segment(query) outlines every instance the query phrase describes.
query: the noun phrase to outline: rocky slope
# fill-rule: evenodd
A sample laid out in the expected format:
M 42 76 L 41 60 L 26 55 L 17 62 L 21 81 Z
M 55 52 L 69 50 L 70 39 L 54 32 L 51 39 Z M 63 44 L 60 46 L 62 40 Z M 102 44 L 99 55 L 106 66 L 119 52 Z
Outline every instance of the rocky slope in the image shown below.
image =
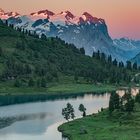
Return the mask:
M 109 35 L 107 26 L 104 19 L 98 18 L 93 16 L 87 12 L 85 12 L 80 16 L 79 17 L 68 11 L 61 12 L 57 14 L 51 11 L 47 10 L 43 10 L 36 12 L 30 13 L 32 14 L 22 16 L 17 13 L 12 12 L 6 13 L 2 10 L 0 10 L 0 18 L 5 19 L 3 20 L 7 19 L 9 24 L 14 24 L 15 28 L 18 27 L 29 30 L 34 32 L 34 31 L 39 35 L 43 34 L 49 37 L 55 37 L 57 36 L 62 39 L 69 43 L 71 43 L 75 45 L 79 48 L 84 47 L 87 55 L 92 55 L 93 51 L 97 51 L 99 50 L 102 52 L 106 53 L 108 55 L 112 54 L 111 55 L 119 60 L 125 61 L 132 58 L 139 52 L 140 52 L 140 43 L 133 40 L 121 39 L 117 39 L 113 40 Z

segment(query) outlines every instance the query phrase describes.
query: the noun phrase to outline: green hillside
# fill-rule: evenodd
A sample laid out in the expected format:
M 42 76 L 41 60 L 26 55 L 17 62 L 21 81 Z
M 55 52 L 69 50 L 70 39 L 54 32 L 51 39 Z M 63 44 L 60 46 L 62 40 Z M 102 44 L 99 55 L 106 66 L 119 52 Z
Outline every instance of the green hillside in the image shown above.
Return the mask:
M 80 50 L 76 48 L 73 44 L 68 44 L 58 38 L 46 38 L 42 36 L 42 40 L 35 36 L 23 33 L 19 29 L 19 31 L 14 30 L 12 27 L 8 27 L 1 22 L 0 23 L 0 82 L 1 89 L 0 92 L 6 92 L 8 87 L 12 91 L 14 87 L 20 89 L 21 86 L 25 90 L 29 87 L 31 91 L 34 87 L 36 89 L 49 87 L 58 83 L 63 84 L 77 84 L 75 83 L 82 84 L 95 84 L 99 83 L 110 84 L 115 84 L 130 83 L 132 71 L 127 69 L 120 63 L 115 60 L 113 61 L 111 57 L 108 57 L 104 54 L 99 52 L 94 54 L 93 58 L 84 55 L 84 50 L 80 49 Z M 54 90 L 57 91 L 57 89 Z

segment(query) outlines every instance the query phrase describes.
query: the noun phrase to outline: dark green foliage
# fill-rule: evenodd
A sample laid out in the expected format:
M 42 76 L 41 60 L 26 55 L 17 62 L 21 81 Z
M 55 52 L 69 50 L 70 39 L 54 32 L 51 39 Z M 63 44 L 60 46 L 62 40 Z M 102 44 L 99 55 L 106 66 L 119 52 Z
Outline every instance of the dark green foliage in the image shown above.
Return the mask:
M 124 68 L 124 63 L 123 62 L 119 62 L 119 66 L 120 68 Z
M 110 97 L 109 106 L 109 110 L 111 114 L 115 109 L 119 109 L 120 107 L 120 99 L 119 95 L 115 92 L 116 93 L 112 93 Z
M 127 69 L 131 70 L 132 69 L 132 65 L 130 61 L 127 61 Z
M 16 87 L 21 87 L 22 85 L 20 80 L 16 79 L 14 85 Z
M 36 84 L 37 87 L 41 87 L 41 83 L 40 79 L 37 79 Z
M 22 42 L 17 42 L 16 44 L 16 48 L 22 50 L 26 49 L 25 48 L 25 44 L 23 40 Z
M 66 108 L 63 108 L 62 110 L 62 114 L 66 120 L 73 119 L 75 118 L 74 111 L 74 110 L 73 106 L 69 103 L 68 102 Z
M 100 51 L 94 53 L 93 58 L 83 55 L 83 53 L 72 44 L 66 43 L 57 37 L 55 38 L 47 38 L 42 35 L 42 39 L 37 38 L 36 36 L 30 35 L 29 31 L 24 30 L 22 33 L 20 28 L 16 31 L 11 28 L 4 25 L 0 25 L 0 38 L 1 36 L 0 45 L 1 43 L 0 50 L 1 58 L 0 65 L 2 68 L 0 74 L 1 80 L 4 81 L 13 80 L 17 78 L 21 79 L 24 78 L 27 82 L 32 77 L 35 81 L 36 85 L 40 85 L 41 86 L 46 87 L 44 83 L 41 79 L 45 77 L 46 83 L 60 80 L 59 79 L 59 75 L 72 76 L 74 77 L 75 81 L 78 81 L 79 77 L 84 77 L 84 80 L 90 83 L 113 83 L 118 84 L 122 82 L 130 82 L 131 78 L 131 74 L 129 70 L 121 66 L 121 68 L 112 62 L 112 57 L 110 56 L 106 57 L 104 53 L 100 53 Z M 38 84 L 36 79 L 40 79 L 40 84 Z M 2 54 L 4 49 L 4 55 Z
M 133 112 L 134 108 L 134 100 L 131 94 L 131 92 L 129 89 L 122 98 L 123 100 L 124 109 L 125 111 L 131 113 L 129 112 Z
M 139 103 L 140 103 L 140 91 L 136 96 L 135 101 Z
M 106 62 L 106 55 L 103 53 L 101 53 L 101 60 L 103 63 Z
M 41 37 L 41 39 L 45 40 L 46 39 L 46 35 L 42 34 Z
M 78 109 L 79 109 L 80 112 L 83 112 L 83 117 L 87 116 L 86 115 L 86 109 L 83 104 L 80 104 Z
M 111 94 L 109 104 L 109 110 L 110 114 L 115 110 L 117 109 L 118 110 L 130 113 L 134 111 L 135 102 L 132 95 L 131 94 L 131 90 L 130 88 L 127 92 L 126 91 L 124 95 L 121 99 L 121 97 L 119 97 L 119 95 L 115 93 Z M 139 95 L 138 94 L 136 98 L 137 102 L 139 99 Z
M 74 77 L 74 79 L 77 83 L 78 79 L 78 72 L 75 72 Z
M 30 77 L 28 84 L 29 87 L 33 87 L 35 84 L 34 80 L 31 78 Z
M 97 60 L 100 60 L 100 52 L 99 49 L 95 56 Z
M 44 88 L 48 85 L 46 85 L 46 79 L 44 78 L 41 79 L 41 85 L 40 83 L 41 87 L 45 87 Z
M 108 63 L 111 64 L 112 62 L 112 56 L 110 54 L 108 57 Z
M 113 65 L 115 66 L 119 65 L 118 64 L 117 60 L 115 59 L 114 58 Z
M 136 61 L 133 65 L 133 69 L 137 70 L 138 67 Z
M 3 50 L 0 46 L 0 56 L 4 55 L 3 54 Z
M 84 48 L 80 48 L 80 52 L 85 55 L 85 49 Z

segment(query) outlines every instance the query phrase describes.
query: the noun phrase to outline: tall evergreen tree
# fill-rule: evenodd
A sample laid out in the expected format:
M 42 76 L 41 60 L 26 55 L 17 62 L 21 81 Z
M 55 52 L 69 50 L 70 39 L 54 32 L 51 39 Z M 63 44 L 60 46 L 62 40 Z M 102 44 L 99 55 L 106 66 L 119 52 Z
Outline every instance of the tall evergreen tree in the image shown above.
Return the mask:
M 123 98 L 124 110 L 129 113 L 133 112 L 134 108 L 134 100 L 131 94 L 131 89 L 129 89 L 122 98 Z
M 131 70 L 132 69 L 132 65 L 130 61 L 125 62 L 127 63 L 127 67 L 126 65 L 127 69 Z
M 119 95 L 115 92 L 111 94 L 109 102 L 109 110 L 111 114 L 115 109 L 119 109 L 120 107 L 120 99 Z
M 98 52 L 96 54 L 96 59 L 100 60 L 100 51 L 98 49 Z
M 119 65 L 118 64 L 117 60 L 115 59 L 114 58 L 113 65 L 115 66 Z
M 108 63 L 111 64 L 112 62 L 112 56 L 110 54 L 108 57 Z
M 136 61 L 133 65 L 133 69 L 136 70 L 137 70 L 137 66 L 138 68 Z
M 80 52 L 85 55 L 85 49 L 84 48 L 80 48 Z

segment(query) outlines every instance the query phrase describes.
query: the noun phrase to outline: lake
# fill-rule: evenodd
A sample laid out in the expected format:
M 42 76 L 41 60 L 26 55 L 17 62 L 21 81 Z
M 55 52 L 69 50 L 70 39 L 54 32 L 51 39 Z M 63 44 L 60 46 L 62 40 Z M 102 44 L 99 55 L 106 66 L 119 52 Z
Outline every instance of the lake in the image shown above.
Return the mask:
M 4 118 L 9 117 L 7 118 L 11 118 L 12 121 L 11 125 L 8 126 L 2 129 L 0 129 L 0 140 L 63 140 L 62 135 L 57 129 L 59 125 L 65 122 L 61 114 L 62 110 L 62 108 L 64 108 L 68 102 L 72 104 L 75 110 L 75 114 L 77 118 L 81 117 L 81 113 L 78 110 L 79 104 L 84 104 L 84 105 L 87 109 L 87 114 L 97 113 L 102 107 L 104 108 L 108 107 L 110 94 L 107 93 L 99 95 L 95 94 L 86 94 L 83 96 L 78 96 L 74 98 L 68 97 L 70 98 L 62 98 L 45 101 L 44 102 L 28 103 L 13 105 L 0 107 L 0 116 Z M 123 91 L 117 91 L 121 94 L 123 94 Z

